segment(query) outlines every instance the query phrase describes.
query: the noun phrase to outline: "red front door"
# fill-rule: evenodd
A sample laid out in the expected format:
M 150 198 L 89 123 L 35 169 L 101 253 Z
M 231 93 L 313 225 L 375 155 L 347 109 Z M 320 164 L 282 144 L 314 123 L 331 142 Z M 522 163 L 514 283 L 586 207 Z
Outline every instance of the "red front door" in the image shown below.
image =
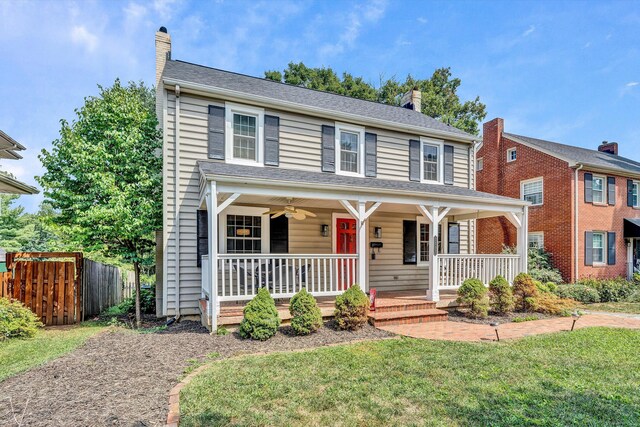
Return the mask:
M 357 242 L 356 223 L 355 219 L 349 218 L 338 218 L 336 221 L 336 254 L 357 254 Z M 352 259 L 345 259 L 338 262 L 338 289 L 342 290 L 346 289 L 354 283 L 355 275 L 356 260 Z

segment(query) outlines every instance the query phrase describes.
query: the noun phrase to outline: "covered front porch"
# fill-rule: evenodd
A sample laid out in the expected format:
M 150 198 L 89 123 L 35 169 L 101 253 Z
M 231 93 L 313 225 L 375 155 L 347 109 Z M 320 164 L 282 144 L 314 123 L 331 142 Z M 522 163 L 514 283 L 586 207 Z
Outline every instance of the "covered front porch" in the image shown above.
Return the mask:
M 275 299 L 288 299 L 303 288 L 318 298 L 332 299 L 357 282 L 366 293 L 375 288 L 378 292 L 411 291 L 429 301 L 440 301 L 440 291 L 455 291 L 466 278 L 476 277 L 487 283 L 499 274 L 510 280 L 526 268 L 526 237 L 527 204 L 522 201 L 486 195 L 465 188 L 419 184 L 404 188 L 383 188 L 388 181 L 359 178 L 351 185 L 327 185 L 304 176 L 294 180 L 278 176 L 262 177 L 237 177 L 244 169 L 238 166 L 233 175 L 225 174 L 224 165 L 209 162 L 206 169 L 201 165 L 201 211 L 199 215 L 198 246 L 201 259 L 203 310 L 211 327 L 216 328 L 219 314 L 229 302 L 242 302 L 252 299 L 260 287 L 266 287 Z M 504 215 L 518 228 L 518 254 L 475 255 L 475 219 Z M 268 174 L 283 175 L 282 170 L 275 169 Z

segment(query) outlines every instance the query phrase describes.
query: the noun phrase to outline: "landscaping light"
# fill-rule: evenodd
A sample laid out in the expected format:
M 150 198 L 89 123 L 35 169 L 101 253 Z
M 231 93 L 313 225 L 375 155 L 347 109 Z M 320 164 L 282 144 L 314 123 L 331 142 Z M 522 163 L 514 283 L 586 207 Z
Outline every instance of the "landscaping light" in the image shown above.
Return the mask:
M 571 329 L 571 331 L 573 331 L 576 323 L 579 318 L 581 317 L 581 313 L 577 310 L 574 310 L 573 314 L 572 312 L 573 321 Z
M 500 340 L 498 330 L 498 328 L 500 324 L 497 322 L 493 322 L 489 324 L 495 329 L 495 331 L 497 339 L 498 343 Z

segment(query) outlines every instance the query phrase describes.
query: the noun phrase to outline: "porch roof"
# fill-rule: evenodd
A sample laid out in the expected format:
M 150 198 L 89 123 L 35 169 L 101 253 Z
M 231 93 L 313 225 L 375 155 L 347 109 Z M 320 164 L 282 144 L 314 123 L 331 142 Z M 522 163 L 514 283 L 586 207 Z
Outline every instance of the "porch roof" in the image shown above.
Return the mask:
M 331 173 L 314 172 L 273 167 L 260 167 L 230 164 L 213 161 L 198 161 L 200 173 L 207 179 L 217 180 L 235 178 L 245 179 L 253 183 L 275 181 L 296 184 L 309 184 L 325 186 L 337 189 L 342 188 L 352 191 L 357 190 L 369 192 L 392 193 L 400 193 L 418 196 L 462 200 L 474 199 L 478 201 L 497 203 L 513 206 L 528 206 L 529 202 L 518 199 L 477 191 L 463 187 L 450 185 L 428 184 L 418 182 L 347 176 Z

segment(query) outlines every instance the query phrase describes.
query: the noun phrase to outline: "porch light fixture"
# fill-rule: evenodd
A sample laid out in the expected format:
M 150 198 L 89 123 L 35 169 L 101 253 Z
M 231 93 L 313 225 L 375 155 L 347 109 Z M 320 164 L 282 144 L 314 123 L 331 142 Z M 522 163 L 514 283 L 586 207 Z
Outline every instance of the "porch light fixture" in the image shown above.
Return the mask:
M 326 224 L 322 224 L 321 227 L 321 236 L 324 237 L 328 237 L 329 231 L 329 226 Z
M 498 343 L 500 340 L 498 330 L 498 328 L 500 324 L 497 322 L 493 322 L 489 324 L 495 329 L 496 336 Z
M 382 227 L 378 226 L 377 226 L 375 227 L 374 228 L 374 237 L 378 239 L 382 238 Z
M 581 317 L 581 313 L 577 310 L 574 310 L 573 314 L 572 312 L 573 321 L 571 329 L 571 331 L 573 331 L 576 323 L 579 318 Z

